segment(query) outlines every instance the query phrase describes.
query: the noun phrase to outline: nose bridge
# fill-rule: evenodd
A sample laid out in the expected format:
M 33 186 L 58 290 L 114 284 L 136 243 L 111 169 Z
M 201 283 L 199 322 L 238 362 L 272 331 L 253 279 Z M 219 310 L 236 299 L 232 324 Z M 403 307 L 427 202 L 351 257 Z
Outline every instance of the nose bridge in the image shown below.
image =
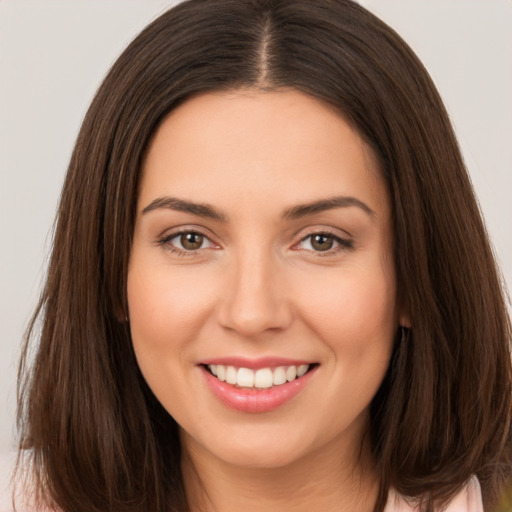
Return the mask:
M 251 337 L 270 329 L 283 329 L 288 325 L 291 319 L 291 310 L 286 295 L 283 279 L 282 270 L 277 259 L 273 254 L 271 248 L 263 246 L 257 247 L 243 247 L 233 256 L 225 289 L 223 293 L 223 300 L 220 315 L 220 322 L 225 327 L 236 331 L 241 335 Z

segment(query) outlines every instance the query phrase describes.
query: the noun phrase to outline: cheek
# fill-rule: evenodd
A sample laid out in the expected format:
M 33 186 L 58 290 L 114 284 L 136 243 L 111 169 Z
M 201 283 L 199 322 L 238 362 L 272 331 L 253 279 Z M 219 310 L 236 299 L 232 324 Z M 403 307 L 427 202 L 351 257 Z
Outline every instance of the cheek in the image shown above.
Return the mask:
M 309 291 L 303 297 L 305 315 L 310 326 L 323 335 L 324 339 L 332 341 L 343 340 L 348 343 L 353 340 L 364 345 L 375 339 L 388 339 L 395 332 L 397 324 L 396 305 L 396 289 L 393 277 L 388 277 L 386 272 L 379 267 L 372 273 L 370 266 L 346 269 L 340 272 L 335 272 L 325 280 L 326 285 L 321 287 L 312 283 L 304 287 Z
M 155 264 L 140 265 L 138 261 L 134 261 L 128 273 L 127 290 L 130 325 L 133 347 L 139 367 L 147 383 L 157 398 L 170 413 L 180 412 L 185 406 L 181 392 L 185 387 L 187 372 L 194 368 L 189 348 L 193 344 L 208 315 L 212 301 L 211 294 L 206 293 L 212 287 L 204 285 L 204 276 L 193 275 L 185 269 L 173 268 L 171 272 L 168 266 Z
M 197 336 L 208 316 L 213 302 L 212 290 L 217 289 L 204 281 L 201 277 L 180 269 L 173 268 L 171 273 L 167 267 L 149 266 L 149 271 L 134 265 L 128 276 L 127 291 L 131 334 L 135 353 L 140 367 L 145 376 L 152 375 L 160 368 L 164 373 L 182 361 L 186 353 L 186 348 Z
M 365 412 L 378 389 L 387 370 L 397 327 L 396 304 L 396 287 L 392 273 L 382 267 L 367 264 L 359 266 L 354 265 L 333 271 L 328 278 L 316 282 L 310 281 L 304 289 L 309 291 L 300 296 L 304 320 L 310 331 L 319 338 L 326 350 L 321 361 L 326 377 L 323 387 L 325 400 L 319 410 L 319 418 L 330 427 L 330 435 L 334 436 Z M 318 282 L 326 282 L 325 286 L 319 287 Z M 340 407 L 331 407 L 334 402 Z

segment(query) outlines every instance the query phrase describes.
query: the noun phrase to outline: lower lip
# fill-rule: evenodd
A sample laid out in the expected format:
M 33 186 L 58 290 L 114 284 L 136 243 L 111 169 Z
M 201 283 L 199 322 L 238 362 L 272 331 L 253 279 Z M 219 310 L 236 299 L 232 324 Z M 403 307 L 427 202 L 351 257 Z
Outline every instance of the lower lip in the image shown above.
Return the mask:
M 214 376 L 203 367 L 201 367 L 207 383 L 212 392 L 226 405 L 231 408 L 242 412 L 251 413 L 260 413 L 272 411 L 285 404 L 302 391 L 309 381 L 316 369 L 316 367 L 309 371 L 303 376 L 292 381 L 284 384 L 261 390 L 245 388 L 239 388 L 222 381 Z

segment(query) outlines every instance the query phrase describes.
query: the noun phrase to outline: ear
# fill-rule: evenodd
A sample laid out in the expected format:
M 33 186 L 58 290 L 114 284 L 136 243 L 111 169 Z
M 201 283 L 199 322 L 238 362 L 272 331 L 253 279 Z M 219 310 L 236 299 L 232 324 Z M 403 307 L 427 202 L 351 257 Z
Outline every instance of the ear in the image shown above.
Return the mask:
M 410 329 L 412 325 L 410 311 L 410 309 L 407 302 L 403 296 L 401 298 L 400 295 L 397 302 L 398 320 L 399 326 L 404 327 Z
M 401 308 L 401 310 L 399 313 L 398 321 L 400 326 L 403 327 L 410 329 L 412 325 L 409 312 L 405 308 Z
M 129 322 L 128 307 L 126 302 L 125 300 L 125 304 L 119 304 L 115 306 L 114 307 L 114 315 L 117 321 L 122 324 L 127 323 Z
M 117 321 L 118 322 L 122 324 L 127 323 L 129 322 L 129 318 L 126 312 L 125 312 L 121 310 L 116 310 L 114 314 L 115 317 Z

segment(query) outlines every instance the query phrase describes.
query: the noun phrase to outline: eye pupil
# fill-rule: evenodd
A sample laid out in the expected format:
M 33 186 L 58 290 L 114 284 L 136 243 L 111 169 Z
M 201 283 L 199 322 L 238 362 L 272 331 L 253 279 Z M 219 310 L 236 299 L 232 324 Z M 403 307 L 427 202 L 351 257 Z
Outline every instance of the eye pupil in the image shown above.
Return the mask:
M 200 234 L 196 233 L 186 233 L 181 235 L 180 240 L 182 247 L 187 250 L 196 250 L 202 247 L 204 237 Z
M 332 237 L 327 235 L 319 234 L 315 234 L 317 235 L 312 236 L 311 244 L 314 249 L 318 251 L 325 251 L 329 250 L 333 247 L 334 241 Z

